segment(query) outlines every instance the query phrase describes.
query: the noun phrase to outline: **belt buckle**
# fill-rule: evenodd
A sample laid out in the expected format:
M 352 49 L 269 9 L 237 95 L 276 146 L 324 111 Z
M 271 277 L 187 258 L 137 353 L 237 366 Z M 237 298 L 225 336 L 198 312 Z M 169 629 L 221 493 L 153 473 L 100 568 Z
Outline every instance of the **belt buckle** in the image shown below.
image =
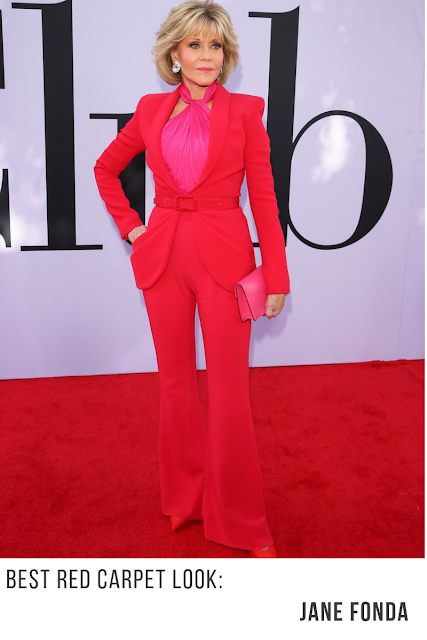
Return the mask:
M 197 211 L 197 200 L 194 196 L 186 195 L 177 195 L 174 199 L 174 208 L 179 211 Z M 187 200 L 187 204 L 180 204 L 179 200 Z

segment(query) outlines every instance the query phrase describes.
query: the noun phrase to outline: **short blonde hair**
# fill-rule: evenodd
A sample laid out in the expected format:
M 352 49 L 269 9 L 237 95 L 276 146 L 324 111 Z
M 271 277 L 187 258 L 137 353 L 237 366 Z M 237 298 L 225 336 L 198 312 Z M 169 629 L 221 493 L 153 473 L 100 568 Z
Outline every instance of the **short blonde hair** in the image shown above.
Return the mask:
M 172 9 L 156 34 L 156 42 L 152 50 L 157 70 L 160 75 L 168 84 L 176 85 L 181 83 L 181 72 L 173 73 L 172 68 L 173 63 L 171 53 L 183 39 L 193 34 L 205 33 L 216 34 L 223 47 L 224 59 L 222 70 L 217 80 L 220 84 L 224 84 L 236 66 L 239 58 L 237 36 L 233 28 L 230 16 L 222 6 L 210 0 L 189 0 Z

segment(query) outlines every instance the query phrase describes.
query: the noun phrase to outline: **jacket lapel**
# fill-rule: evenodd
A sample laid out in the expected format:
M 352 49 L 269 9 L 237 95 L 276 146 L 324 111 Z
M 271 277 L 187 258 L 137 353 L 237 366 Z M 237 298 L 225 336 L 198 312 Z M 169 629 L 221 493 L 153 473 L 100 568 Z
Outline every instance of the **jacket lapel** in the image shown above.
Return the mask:
M 230 94 L 222 85 L 218 84 L 213 98 L 211 114 L 209 143 L 207 159 L 205 165 L 197 182 L 193 188 L 192 193 L 203 182 L 208 178 L 219 159 L 224 147 L 228 131 L 230 100 Z M 164 126 L 171 114 L 179 98 L 179 85 L 175 90 L 167 94 L 154 119 L 150 133 L 151 151 L 151 156 L 165 180 L 176 194 L 180 193 L 165 164 L 161 150 L 161 134 Z
M 164 126 L 168 120 L 179 98 L 179 84 L 176 89 L 170 93 L 165 94 L 165 98 L 154 118 L 150 132 L 151 152 L 151 156 L 159 171 L 171 188 L 177 194 L 179 194 L 179 190 L 171 176 L 164 161 L 161 149 L 161 134 Z

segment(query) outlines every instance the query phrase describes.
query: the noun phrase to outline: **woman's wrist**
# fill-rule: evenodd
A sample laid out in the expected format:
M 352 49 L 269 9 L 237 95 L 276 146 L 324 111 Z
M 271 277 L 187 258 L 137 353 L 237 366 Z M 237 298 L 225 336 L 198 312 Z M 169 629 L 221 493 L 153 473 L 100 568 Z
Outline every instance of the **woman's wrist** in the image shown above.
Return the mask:
M 125 236 L 125 239 L 129 240 L 133 244 L 134 240 L 145 232 L 147 228 L 146 225 L 141 225 L 137 227 L 136 227 Z

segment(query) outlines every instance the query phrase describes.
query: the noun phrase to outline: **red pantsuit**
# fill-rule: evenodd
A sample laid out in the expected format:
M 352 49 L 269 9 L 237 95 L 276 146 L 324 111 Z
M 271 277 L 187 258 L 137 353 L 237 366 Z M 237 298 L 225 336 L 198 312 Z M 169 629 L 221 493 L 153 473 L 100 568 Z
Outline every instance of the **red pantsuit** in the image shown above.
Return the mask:
M 191 519 L 204 519 L 205 538 L 230 546 L 245 549 L 257 549 L 273 543 L 267 524 L 262 489 L 262 483 L 249 397 L 248 358 L 251 323 L 241 321 L 234 295 L 217 284 L 205 268 L 196 243 L 191 212 L 181 212 L 166 272 L 152 288 L 143 291 L 157 355 L 160 381 L 161 405 L 159 444 L 160 476 L 163 513 Z M 207 369 L 209 412 L 208 425 L 204 424 L 197 388 L 195 350 L 195 313 L 196 303 L 202 329 Z
M 267 525 L 261 475 L 249 398 L 248 362 L 251 321 L 241 322 L 233 285 L 255 267 L 254 251 L 245 216 L 240 207 L 222 210 L 210 210 L 201 205 L 191 212 L 160 206 L 164 198 L 173 199 L 179 192 L 166 167 L 160 151 L 160 134 L 179 97 L 177 89 L 171 93 L 145 96 L 140 102 L 134 116 L 96 163 L 95 172 L 99 190 L 123 237 L 142 222 L 125 197 L 117 176 L 136 154 L 144 150 L 156 184 L 156 206 L 149 217 L 148 230 L 134 241 L 132 260 L 136 283 L 143 291 L 158 361 L 161 401 L 159 452 L 162 507 L 164 513 L 190 519 L 203 518 L 206 539 L 237 548 L 258 549 L 270 545 L 273 541 Z M 268 293 L 289 293 L 289 284 L 283 234 L 280 226 L 269 157 L 269 142 L 261 117 L 264 104 L 261 98 L 230 93 L 219 84 L 212 105 L 208 159 L 199 180 L 190 194 L 199 202 L 238 196 L 245 171 L 251 203 L 259 238 Z M 208 425 L 204 424 L 197 387 L 195 348 L 195 310 L 197 304 L 206 355 L 209 408 Z

